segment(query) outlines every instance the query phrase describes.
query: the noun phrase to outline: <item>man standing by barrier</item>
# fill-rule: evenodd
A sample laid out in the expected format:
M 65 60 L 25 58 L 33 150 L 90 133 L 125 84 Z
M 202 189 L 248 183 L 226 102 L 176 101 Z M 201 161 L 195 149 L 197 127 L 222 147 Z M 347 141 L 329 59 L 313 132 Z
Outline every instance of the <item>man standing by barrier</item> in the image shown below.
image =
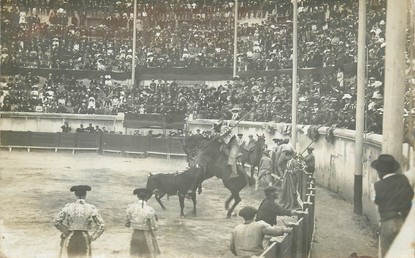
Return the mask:
M 306 166 L 305 170 L 307 171 L 305 172 L 312 173 L 310 174 L 314 175 L 315 169 L 315 157 L 313 153 L 314 149 L 314 148 L 310 146 L 310 147 L 307 148 L 308 154 L 304 157 L 304 161 Z
M 280 227 L 272 226 L 264 221 L 254 221 L 255 214 L 257 213 L 257 209 L 250 206 L 246 206 L 241 209 L 238 215 L 244 218 L 244 222 L 241 224 L 235 227 L 232 233 L 230 247 L 231 252 L 236 256 L 241 257 L 245 257 L 258 256 L 264 251 L 263 240 L 265 236 L 276 236 L 291 232 L 291 228 Z
M 377 159 L 371 163 L 371 167 L 376 170 L 380 179 L 373 185 L 372 198 L 378 206 L 378 210 L 380 217 L 380 226 L 379 245 L 381 257 L 385 257 L 386 254 L 389 248 L 398 234 L 411 208 L 411 203 L 414 196 L 414 191 L 406 174 L 396 173 L 400 168 L 400 166 L 393 156 L 386 154 L 381 154 Z
M 67 253 L 67 257 L 77 257 L 88 258 L 92 257 L 91 246 L 91 241 L 95 241 L 104 231 L 104 222 L 95 206 L 85 202 L 86 192 L 91 190 L 91 187 L 87 185 L 78 185 L 70 188 L 70 191 L 75 193 L 78 199 L 74 202 L 68 204 L 58 213 L 53 222 L 54 226 L 61 232 L 61 248 L 59 257 L 62 257 L 62 253 Z M 88 232 L 95 223 L 95 232 L 90 236 Z
M 263 220 L 264 221 L 272 226 L 277 225 L 277 216 L 290 216 L 302 214 L 302 211 L 291 210 L 283 208 L 275 202 L 278 196 L 278 188 L 274 186 L 269 186 L 264 189 L 265 197 L 266 197 L 261 203 L 258 209 L 256 220 L 257 221 Z M 264 240 L 265 243 L 264 246 L 267 246 L 270 239 L 266 237 Z

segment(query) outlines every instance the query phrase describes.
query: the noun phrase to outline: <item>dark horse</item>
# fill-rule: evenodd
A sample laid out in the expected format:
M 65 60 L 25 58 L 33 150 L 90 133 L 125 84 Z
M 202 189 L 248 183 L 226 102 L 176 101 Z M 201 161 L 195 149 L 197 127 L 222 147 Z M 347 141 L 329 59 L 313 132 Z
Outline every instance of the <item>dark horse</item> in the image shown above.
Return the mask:
M 198 172 L 198 178 L 195 182 L 192 191 L 196 190 L 196 187 L 205 180 L 214 176 L 218 178 L 222 179 L 223 185 L 231 192 L 231 196 L 225 201 L 225 207 L 228 211 L 226 217 L 230 218 L 234 209 L 238 205 L 241 200 L 239 194 L 242 189 L 249 184 L 254 184 L 253 179 L 250 179 L 243 168 L 238 165 L 237 168 L 239 176 L 238 177 L 228 178 L 231 172 L 231 168 L 227 163 L 227 157 L 221 150 L 222 143 L 215 140 L 207 139 L 199 135 L 193 135 L 185 138 L 183 141 L 183 148 L 188 158 L 189 165 L 196 165 L 199 167 Z M 233 204 L 229 209 L 229 205 L 232 200 L 234 200 Z
M 266 136 L 262 135 L 263 136 L 257 135 L 258 139 L 255 145 L 250 150 L 246 150 L 243 145 L 242 147 L 241 145 L 240 152 L 242 153 L 241 162 L 243 167 L 245 166 L 245 162 L 251 166 L 250 173 L 251 178 L 253 177 L 255 169 L 259 166 L 259 163 L 262 156 L 262 154 L 265 148 L 265 137 Z
M 179 200 L 181 211 L 181 216 L 184 217 L 184 201 L 185 197 L 189 196 L 192 200 L 193 204 L 193 215 L 196 215 L 196 194 L 194 191 L 190 193 L 189 192 L 192 188 L 197 176 L 196 168 L 189 168 L 182 172 L 150 174 L 148 178 L 146 188 L 151 190 L 155 196 L 155 198 L 160 205 L 163 210 L 167 210 L 161 201 L 161 200 L 166 194 L 169 196 L 175 195 L 179 195 Z M 200 189 L 199 192 L 200 195 Z

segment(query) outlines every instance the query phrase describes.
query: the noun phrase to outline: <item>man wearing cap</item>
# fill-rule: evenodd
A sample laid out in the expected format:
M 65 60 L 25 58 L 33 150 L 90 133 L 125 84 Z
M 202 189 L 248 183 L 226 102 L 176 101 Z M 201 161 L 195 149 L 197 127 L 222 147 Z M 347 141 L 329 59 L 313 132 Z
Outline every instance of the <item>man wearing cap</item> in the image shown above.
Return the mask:
M 384 257 L 400 230 L 411 208 L 411 203 L 414 196 L 414 191 L 407 176 L 401 173 L 396 173 L 400 168 L 399 164 L 392 155 L 386 154 L 381 154 L 378 158 L 371 163 L 371 167 L 376 170 L 380 179 L 379 181 L 375 182 L 372 188 L 372 199 L 378 207 L 378 211 L 380 216 L 380 226 L 379 245 L 381 257 Z
M 87 185 L 78 185 L 70 188 L 70 191 L 75 193 L 78 199 L 74 203 L 69 203 L 58 213 L 53 222 L 54 226 L 61 232 L 61 246 L 60 255 L 66 253 L 68 257 L 92 257 L 91 246 L 91 241 L 94 241 L 103 233 L 105 224 L 97 209 L 94 205 L 89 204 L 85 202 L 86 192 L 91 190 L 91 187 Z M 95 231 L 91 236 L 88 232 L 94 225 Z
M 273 225 L 277 225 L 277 216 L 291 216 L 302 213 L 298 211 L 286 209 L 282 207 L 275 202 L 278 196 L 278 188 L 274 186 L 269 186 L 264 189 L 265 198 L 259 206 L 256 218 L 257 221 L 262 220 L 273 226 Z
M 278 188 L 274 186 L 269 186 L 264 189 L 265 199 L 261 203 L 259 207 L 257 212 L 256 221 L 264 221 L 272 226 L 277 225 L 277 216 L 291 216 L 300 214 L 303 212 L 299 211 L 286 209 L 282 207 L 275 202 L 278 196 Z M 269 243 L 270 238 L 265 237 L 264 242 L 264 247 Z
M 236 226 L 233 230 L 231 237 L 230 250 L 235 256 L 240 257 L 247 257 L 258 256 L 264 251 L 263 240 L 266 235 L 272 236 L 276 236 L 291 232 L 292 228 L 287 228 L 272 226 L 262 220 L 258 221 L 254 221 L 255 216 L 258 210 L 250 206 L 246 206 L 241 209 L 238 215 L 244 218 L 244 222 Z
M 314 174 L 315 170 L 315 157 L 313 153 L 314 149 L 314 148 L 310 146 L 307 149 L 308 154 L 304 157 L 304 161 L 306 166 L 305 170 L 309 173 Z
M 130 243 L 130 257 L 156 257 L 160 252 L 155 233 L 158 228 L 157 222 L 158 220 L 154 209 L 147 205 L 147 200 L 152 196 L 152 191 L 146 188 L 137 188 L 132 193 L 138 197 L 138 202 L 129 205 L 126 211 L 125 220 L 125 226 L 134 229 Z

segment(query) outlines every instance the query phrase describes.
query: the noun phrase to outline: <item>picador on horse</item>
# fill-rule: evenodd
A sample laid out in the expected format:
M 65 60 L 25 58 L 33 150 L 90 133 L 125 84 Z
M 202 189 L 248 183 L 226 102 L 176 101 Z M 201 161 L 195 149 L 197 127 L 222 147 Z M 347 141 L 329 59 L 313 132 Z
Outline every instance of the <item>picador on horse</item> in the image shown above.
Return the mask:
M 237 159 L 240 155 L 239 154 L 239 145 L 237 141 L 236 137 L 232 131 L 232 128 L 223 124 L 223 121 L 221 121 L 217 124 L 214 123 L 212 130 L 213 139 L 218 141 L 222 143 L 221 150 L 228 156 L 228 160 L 227 164 L 231 167 L 231 173 L 229 177 L 230 178 L 238 177 L 237 166 Z

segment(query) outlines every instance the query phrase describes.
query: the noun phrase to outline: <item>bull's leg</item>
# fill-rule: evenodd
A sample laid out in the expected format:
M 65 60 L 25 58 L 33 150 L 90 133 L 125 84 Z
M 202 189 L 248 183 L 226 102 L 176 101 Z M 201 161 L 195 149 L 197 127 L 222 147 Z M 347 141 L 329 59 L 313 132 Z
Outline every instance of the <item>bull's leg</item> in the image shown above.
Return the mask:
M 182 217 L 186 216 L 184 214 L 184 200 L 186 195 L 184 194 L 179 193 L 179 199 L 181 214 L 180 212 L 181 217 Z
M 193 204 L 193 214 L 195 217 L 197 212 L 196 209 L 196 203 L 197 205 L 196 197 L 196 193 L 193 193 L 191 196 Z
M 164 196 L 164 194 L 162 195 L 155 195 L 155 198 L 163 210 L 167 210 L 166 209 L 162 202 L 161 203 L 161 198 L 165 197 Z
M 241 201 L 241 199 L 239 195 L 239 191 L 238 193 L 232 193 L 231 197 L 229 197 L 234 199 L 234 202 L 230 209 L 228 210 L 227 214 L 227 218 L 231 218 L 232 214 L 232 213 L 236 207 Z

